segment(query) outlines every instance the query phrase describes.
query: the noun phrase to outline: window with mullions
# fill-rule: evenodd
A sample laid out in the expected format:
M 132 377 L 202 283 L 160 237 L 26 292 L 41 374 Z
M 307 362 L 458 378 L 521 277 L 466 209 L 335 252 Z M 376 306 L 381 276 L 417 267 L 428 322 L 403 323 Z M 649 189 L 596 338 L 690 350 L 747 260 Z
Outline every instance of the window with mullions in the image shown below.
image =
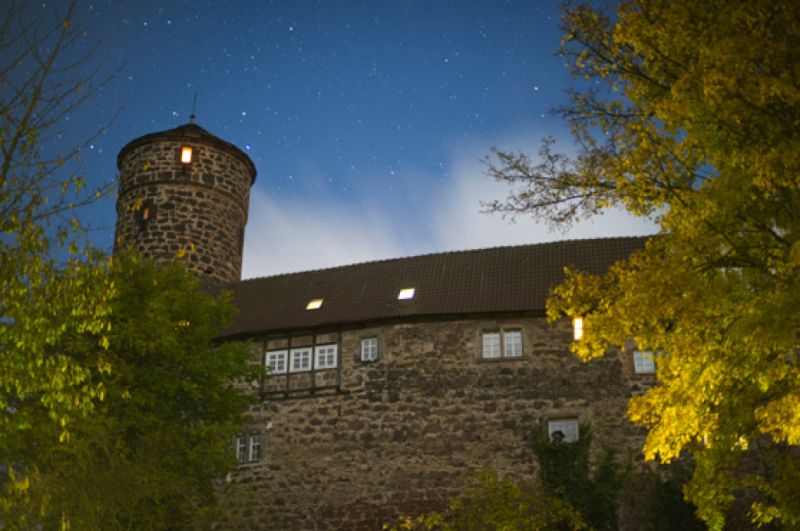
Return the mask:
M 365 338 L 361 340 L 361 360 L 366 362 L 367 361 L 374 361 L 378 359 L 378 340 L 375 336 L 370 338 Z
M 655 363 L 652 351 L 645 351 L 633 350 L 634 370 L 635 374 L 655 374 Z
M 285 374 L 287 370 L 287 362 L 288 350 L 282 350 L 269 351 L 266 353 L 265 364 L 269 368 L 270 374 Z
M 487 359 L 512 358 L 521 357 L 523 353 L 522 346 L 522 335 L 521 330 L 514 329 L 509 330 L 489 331 L 482 333 L 482 358 Z
M 337 344 L 330 344 L 328 345 L 319 345 L 315 347 L 315 369 L 325 369 L 337 367 Z
M 249 435 L 241 435 L 236 437 L 234 442 L 237 460 L 240 463 L 254 462 L 259 461 L 261 457 L 262 443 L 261 435 L 257 434 L 253 434 Z

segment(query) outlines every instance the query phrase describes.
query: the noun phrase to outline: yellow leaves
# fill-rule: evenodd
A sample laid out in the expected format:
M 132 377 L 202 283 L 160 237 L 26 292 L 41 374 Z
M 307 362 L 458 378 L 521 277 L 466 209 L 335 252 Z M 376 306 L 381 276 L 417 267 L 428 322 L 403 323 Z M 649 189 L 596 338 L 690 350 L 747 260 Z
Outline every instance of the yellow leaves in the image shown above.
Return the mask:
M 176 326 L 180 328 L 187 328 L 190 326 L 190 322 L 187 320 L 180 320 L 176 322 Z
M 62 28 L 65 29 L 69 29 L 71 26 L 71 21 L 68 19 L 64 19 L 62 23 Z

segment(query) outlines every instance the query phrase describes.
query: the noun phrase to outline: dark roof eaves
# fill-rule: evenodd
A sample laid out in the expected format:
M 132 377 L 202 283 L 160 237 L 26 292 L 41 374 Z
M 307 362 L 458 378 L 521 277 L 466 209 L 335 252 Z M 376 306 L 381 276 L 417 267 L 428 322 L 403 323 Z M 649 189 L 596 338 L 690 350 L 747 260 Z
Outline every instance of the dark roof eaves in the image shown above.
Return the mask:
M 540 247 L 560 245 L 575 242 L 624 240 L 642 240 L 655 237 L 657 234 L 637 236 L 623 236 L 588 238 L 577 238 L 547 242 L 496 246 L 473 249 L 466 249 L 450 251 L 425 253 L 417 255 L 371 260 L 349 264 L 334 266 L 326 268 L 312 269 L 244 279 L 234 284 L 238 285 L 269 279 L 276 279 L 282 277 L 288 277 L 314 273 L 328 272 L 372 264 L 387 263 L 427 257 L 474 253 L 487 251 L 528 247 Z

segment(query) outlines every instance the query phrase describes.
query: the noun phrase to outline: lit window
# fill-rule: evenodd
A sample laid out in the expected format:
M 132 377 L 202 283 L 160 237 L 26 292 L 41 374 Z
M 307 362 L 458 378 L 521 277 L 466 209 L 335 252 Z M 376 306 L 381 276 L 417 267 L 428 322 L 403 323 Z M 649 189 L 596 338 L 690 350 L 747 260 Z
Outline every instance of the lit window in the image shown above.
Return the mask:
M 314 310 L 318 309 L 322 306 L 323 302 L 323 301 L 322 297 L 318 299 L 313 299 L 309 301 L 306 307 L 306 310 Z
M 414 297 L 415 293 L 415 288 L 403 288 L 405 289 L 401 289 L 399 293 L 397 298 L 400 300 L 406 300 L 411 299 Z
M 270 370 L 270 374 L 284 374 L 287 368 L 286 363 L 288 351 L 286 350 L 280 350 L 278 351 L 270 351 L 266 353 L 266 365 Z
M 562 419 L 548 420 L 548 434 L 551 441 L 556 442 L 565 442 L 570 443 L 578 441 L 579 435 L 578 420 L 575 418 L 564 418 Z
M 361 361 L 375 361 L 378 357 L 378 342 L 377 338 L 374 337 L 362 339 L 361 344 Z
M 496 332 L 483 334 L 483 358 L 499 358 L 501 355 L 500 338 L 500 334 Z
M 188 146 L 183 146 L 181 150 L 181 163 L 186 164 L 191 163 L 192 159 L 192 147 Z
M 315 367 L 318 369 L 335 368 L 337 365 L 337 345 L 334 344 L 330 345 L 315 346 Z
M 583 317 L 574 317 L 573 322 L 574 340 L 579 341 L 583 336 Z
M 484 332 L 482 336 L 483 349 L 482 352 L 482 357 L 488 359 L 519 357 L 523 355 L 522 344 L 522 334 L 521 330 L 504 330 L 498 331 Z
M 257 434 L 253 434 L 249 436 L 243 435 L 235 437 L 235 447 L 237 460 L 239 463 L 256 462 L 261 458 L 262 442 L 261 436 Z
M 311 353 L 312 349 L 308 347 L 296 348 L 291 350 L 291 366 L 290 368 L 291 372 L 309 371 L 311 368 Z
M 636 350 L 633 352 L 634 364 L 634 372 L 637 374 L 651 374 L 655 373 L 655 363 L 652 351 L 642 351 Z

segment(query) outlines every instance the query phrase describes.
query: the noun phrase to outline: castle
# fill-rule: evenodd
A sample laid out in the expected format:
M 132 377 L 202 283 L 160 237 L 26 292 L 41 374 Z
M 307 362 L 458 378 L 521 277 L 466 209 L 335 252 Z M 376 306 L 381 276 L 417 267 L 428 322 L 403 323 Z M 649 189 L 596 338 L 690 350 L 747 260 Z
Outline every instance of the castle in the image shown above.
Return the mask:
M 596 444 L 637 452 L 644 433 L 624 419 L 629 396 L 654 384 L 652 360 L 631 345 L 585 365 L 568 352 L 573 336 L 572 322 L 546 323 L 545 302 L 549 289 L 561 281 L 565 265 L 598 274 L 644 244 L 644 238 L 610 238 L 503 247 L 416 256 L 240 281 L 242 250 L 250 188 L 257 174 L 253 163 L 243 151 L 192 123 L 171 130 L 147 135 L 129 142 L 119 153 L 120 184 L 117 208 L 116 245 L 132 246 L 144 256 L 164 263 L 182 254 L 189 270 L 232 291 L 240 315 L 220 337 L 248 340 L 256 359 L 271 370 L 261 383 L 259 405 L 252 410 L 252 425 L 234 441 L 239 467 L 229 476 L 235 495 L 227 502 L 240 525 L 250 529 L 377 529 L 394 517 L 439 509 L 458 493 L 463 477 L 489 465 L 505 477 L 524 479 L 534 475 L 536 463 L 524 437 L 540 424 L 568 442 L 580 437 L 579 426 L 590 422 Z

